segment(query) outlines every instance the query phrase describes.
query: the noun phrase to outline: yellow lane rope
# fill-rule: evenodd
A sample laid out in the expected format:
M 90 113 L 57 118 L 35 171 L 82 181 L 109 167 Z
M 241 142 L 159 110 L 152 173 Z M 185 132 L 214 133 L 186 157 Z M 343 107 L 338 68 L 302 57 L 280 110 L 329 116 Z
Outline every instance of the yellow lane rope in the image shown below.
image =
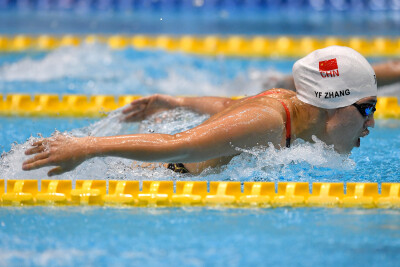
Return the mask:
M 8 94 L 4 98 L 0 94 L 0 116 L 33 116 L 78 117 L 97 117 L 104 116 L 106 112 L 109 112 L 125 105 L 141 97 L 139 96 L 127 95 L 116 97 L 108 95 L 96 95 L 92 96 L 80 95 L 65 95 L 60 98 L 58 95 L 40 94 L 32 96 L 28 94 Z
M 5 206 L 44 205 L 95 205 L 155 206 L 216 206 L 239 207 L 302 207 L 306 206 L 315 207 L 346 207 L 369 208 L 400 208 L 400 183 L 382 183 L 380 195 L 377 183 L 345 183 L 334 183 L 316 182 L 312 183 L 312 194 L 309 190 L 310 183 L 304 182 L 253 182 L 244 182 L 242 192 L 242 182 L 175 181 L 169 181 L 143 181 L 141 191 L 139 181 L 77 180 L 74 187 L 71 180 L 0 180 L 0 205 Z M 37 191 L 40 185 L 41 191 Z M 343 192 L 346 186 L 346 193 Z
M 363 37 L 339 37 L 335 36 L 321 37 L 317 37 L 305 36 L 301 37 L 281 36 L 274 37 L 262 36 L 239 36 L 241 35 L 227 36 L 210 35 L 202 36 L 190 35 L 178 36 L 160 35 L 156 36 L 146 35 L 136 35 L 132 36 L 122 35 L 103 36 L 97 35 L 78 36 L 74 35 L 54 36 L 48 35 L 32 36 L 28 35 L 6 36 L 0 36 L 0 52 L 18 52 L 30 50 L 39 50 L 43 51 L 50 50 L 63 46 L 77 46 L 83 43 L 101 43 L 106 44 L 112 49 L 125 49 L 131 47 L 139 50 L 144 49 L 155 49 L 164 50 L 172 52 L 182 52 L 201 55 L 216 56 L 220 55 L 240 57 L 301 57 L 316 49 L 332 45 L 343 45 L 351 47 L 367 57 L 395 57 L 400 55 L 400 37 L 371 37 L 367 38 Z
M 104 116 L 109 112 L 132 102 L 133 100 L 141 98 L 141 96 L 135 95 L 123 95 L 116 97 L 109 95 L 94 95 L 90 96 L 82 95 L 65 95 L 60 98 L 58 95 L 44 94 L 31 95 L 27 94 L 8 94 L 3 97 L 0 93 L 0 116 L 30 116 L 65 117 L 99 117 Z M 378 97 L 377 110 L 375 114 L 375 118 L 380 119 L 400 119 L 400 108 L 397 97 Z M 234 99 L 240 98 L 240 96 L 232 97 Z

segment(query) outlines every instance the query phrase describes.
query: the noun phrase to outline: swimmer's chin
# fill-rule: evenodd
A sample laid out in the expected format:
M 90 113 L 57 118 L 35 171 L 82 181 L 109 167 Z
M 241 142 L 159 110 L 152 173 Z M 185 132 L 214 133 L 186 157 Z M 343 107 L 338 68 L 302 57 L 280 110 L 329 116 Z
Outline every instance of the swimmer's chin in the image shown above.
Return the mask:
M 348 148 L 337 146 L 335 146 L 333 147 L 335 151 L 339 154 L 344 156 L 348 156 L 351 155 L 351 151 L 352 151 L 355 146 L 356 148 L 355 144 L 354 146 Z

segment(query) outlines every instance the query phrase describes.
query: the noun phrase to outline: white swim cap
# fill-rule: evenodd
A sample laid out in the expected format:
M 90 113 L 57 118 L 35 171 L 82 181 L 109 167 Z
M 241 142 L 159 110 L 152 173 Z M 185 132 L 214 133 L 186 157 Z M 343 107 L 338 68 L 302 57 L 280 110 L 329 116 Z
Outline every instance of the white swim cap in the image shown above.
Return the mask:
M 296 62 L 293 67 L 293 75 L 298 99 L 311 105 L 322 108 L 331 109 L 348 106 L 363 98 L 371 96 L 377 96 L 377 84 L 375 72 L 371 66 L 363 56 L 351 48 L 339 46 L 331 46 L 326 48 L 317 50 Z

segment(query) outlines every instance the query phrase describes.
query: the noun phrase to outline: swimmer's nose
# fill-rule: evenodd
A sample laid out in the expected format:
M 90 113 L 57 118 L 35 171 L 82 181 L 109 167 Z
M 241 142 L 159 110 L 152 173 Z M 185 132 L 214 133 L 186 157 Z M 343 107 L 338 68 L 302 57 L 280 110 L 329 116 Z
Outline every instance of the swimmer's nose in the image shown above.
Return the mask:
M 365 127 L 369 127 L 374 128 L 375 125 L 374 114 L 370 115 L 372 116 L 368 116 L 367 120 L 365 122 Z

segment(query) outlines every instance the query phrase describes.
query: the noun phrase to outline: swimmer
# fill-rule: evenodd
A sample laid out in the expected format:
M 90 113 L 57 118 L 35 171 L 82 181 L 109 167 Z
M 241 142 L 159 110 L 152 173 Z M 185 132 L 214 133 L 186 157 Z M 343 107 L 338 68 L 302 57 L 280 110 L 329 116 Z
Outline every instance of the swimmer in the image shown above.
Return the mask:
M 31 170 L 49 166 L 55 167 L 48 172 L 49 176 L 57 175 L 72 170 L 84 161 L 93 157 L 116 156 L 146 162 L 169 162 L 166 167 L 179 172 L 199 173 L 207 167 L 215 167 L 227 164 L 235 156 L 241 153 L 240 148 L 246 149 L 271 144 L 278 148 L 289 147 L 294 140 L 301 139 L 307 142 L 313 142 L 313 135 L 340 153 L 348 153 L 355 147 L 360 147 L 360 138 L 369 135 L 369 127 L 374 127 L 374 113 L 377 100 L 377 83 L 374 70 L 364 57 L 357 52 L 347 47 L 333 46 L 315 51 L 296 62 L 293 67 L 294 82 L 297 90 L 273 89 L 257 95 L 228 103 L 217 101 L 214 113 L 210 118 L 195 128 L 173 135 L 152 133 L 102 137 L 74 137 L 58 135 L 35 142 L 32 148 L 26 150 L 25 155 L 35 155 L 23 163 L 22 170 Z M 161 108 L 169 108 L 167 103 Z

